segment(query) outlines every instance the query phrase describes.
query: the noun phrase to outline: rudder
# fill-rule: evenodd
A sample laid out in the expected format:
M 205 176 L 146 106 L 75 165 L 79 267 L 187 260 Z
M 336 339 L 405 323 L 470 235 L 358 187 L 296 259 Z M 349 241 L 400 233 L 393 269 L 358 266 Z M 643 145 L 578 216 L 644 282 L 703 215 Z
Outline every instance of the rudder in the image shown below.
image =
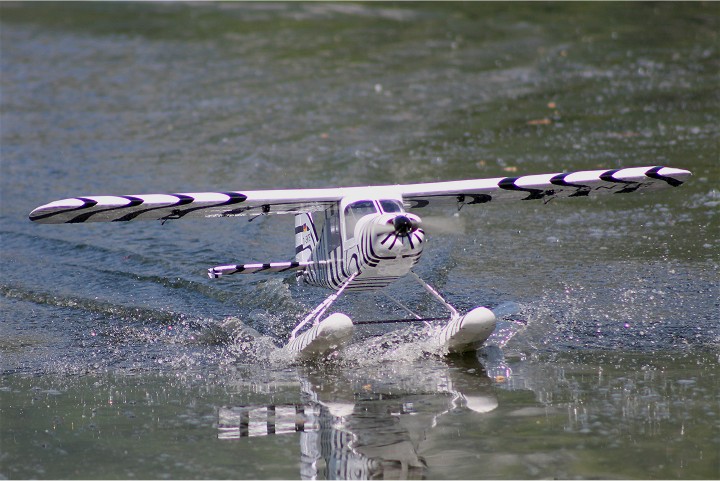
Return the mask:
M 295 234 L 296 252 L 295 261 L 300 262 L 309 261 L 313 251 L 318 242 L 318 237 L 313 217 L 311 212 L 305 212 L 295 215 Z

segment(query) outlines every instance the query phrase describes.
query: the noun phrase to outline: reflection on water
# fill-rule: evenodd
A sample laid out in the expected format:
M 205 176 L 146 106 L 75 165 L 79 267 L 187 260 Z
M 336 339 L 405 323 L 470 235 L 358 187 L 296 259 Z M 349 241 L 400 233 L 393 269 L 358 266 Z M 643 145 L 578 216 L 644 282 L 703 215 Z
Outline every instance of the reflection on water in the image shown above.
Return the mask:
M 175 371 L 157 375 L 143 374 L 3 378 L 0 393 L 3 452 L 0 473 L 11 478 L 257 478 L 312 479 L 445 478 L 492 479 L 620 477 L 634 479 L 657 478 L 718 478 L 720 411 L 715 394 L 720 378 L 718 353 L 648 355 L 594 352 L 527 361 L 501 358 L 496 351 L 480 359 L 420 360 L 398 363 L 380 362 L 360 369 L 330 365 L 288 367 L 263 371 L 249 365 Z M 80 463 L 80 459 L 103 460 L 96 464 Z
M 300 475 L 302 479 L 425 479 L 428 474 L 427 461 L 417 453 L 431 430 L 437 426 L 442 416 L 463 410 L 481 414 L 494 410 L 498 403 L 489 379 L 478 365 L 472 374 L 454 369 L 438 369 L 433 377 L 421 379 L 411 377 L 403 379 L 391 370 L 374 373 L 376 377 L 368 377 L 366 373 L 353 380 L 340 376 L 332 376 L 332 384 L 320 377 L 323 373 L 307 374 L 300 382 L 303 404 L 279 405 L 251 405 L 220 408 L 218 414 L 218 439 L 229 440 L 251 437 L 299 433 L 300 453 Z M 457 388 L 458 382 L 465 387 L 462 392 Z

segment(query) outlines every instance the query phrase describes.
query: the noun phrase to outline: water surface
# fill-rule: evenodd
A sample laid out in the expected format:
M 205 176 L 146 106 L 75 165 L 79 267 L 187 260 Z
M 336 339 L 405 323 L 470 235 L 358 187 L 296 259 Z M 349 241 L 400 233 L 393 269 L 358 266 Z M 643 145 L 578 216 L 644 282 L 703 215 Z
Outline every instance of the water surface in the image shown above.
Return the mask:
M 718 7 L 715 3 L 565 4 L 348 4 L 325 3 L 103 4 L 0 3 L 1 122 L 0 127 L 0 356 L 0 475 L 10 478 L 610 478 L 720 478 L 720 318 L 718 194 L 720 125 Z M 501 205 L 430 214 L 435 227 L 417 272 L 458 307 L 517 305 L 483 350 L 462 359 L 444 359 L 427 350 L 421 328 L 364 330 L 334 361 L 315 366 L 289 364 L 277 351 L 297 320 L 325 298 L 327 291 L 297 285 L 292 277 L 205 278 L 205 268 L 224 263 L 282 261 L 293 257 L 293 219 L 278 217 L 221 221 L 40 226 L 26 220 L 31 209 L 52 200 L 79 195 L 347 186 L 506 176 L 637 165 L 666 165 L 693 170 L 693 179 L 678 189 L 651 194 L 526 205 Z M 336 308 L 359 320 L 399 315 L 386 297 L 362 294 L 341 298 Z M 432 302 L 408 279 L 391 287 L 392 295 L 432 311 Z

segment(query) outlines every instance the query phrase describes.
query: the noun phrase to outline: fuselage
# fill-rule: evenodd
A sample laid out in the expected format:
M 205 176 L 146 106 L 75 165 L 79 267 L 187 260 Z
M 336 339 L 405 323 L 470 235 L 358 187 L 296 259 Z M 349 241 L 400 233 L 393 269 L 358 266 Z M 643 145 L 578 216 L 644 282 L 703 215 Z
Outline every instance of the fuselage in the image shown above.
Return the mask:
M 339 290 L 352 276 L 352 280 L 345 288 L 349 290 L 372 290 L 385 287 L 408 273 L 419 260 L 425 244 L 425 237 L 420 217 L 405 212 L 401 198 L 345 198 L 335 206 L 322 212 L 323 224 L 308 259 L 314 263 L 300 273 L 301 277 L 310 284 Z M 310 237 L 315 233 L 306 232 Z

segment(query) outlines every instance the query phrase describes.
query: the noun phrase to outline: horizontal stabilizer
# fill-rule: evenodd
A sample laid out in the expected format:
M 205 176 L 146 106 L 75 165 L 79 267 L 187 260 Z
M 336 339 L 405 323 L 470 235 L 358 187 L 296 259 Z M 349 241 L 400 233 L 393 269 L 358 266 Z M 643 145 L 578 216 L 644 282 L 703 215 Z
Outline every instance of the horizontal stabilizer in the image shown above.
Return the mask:
M 250 264 L 224 265 L 215 267 L 208 269 L 208 276 L 211 278 L 218 278 L 224 275 L 239 274 L 251 274 L 260 272 L 267 273 L 292 271 L 301 270 L 313 264 L 318 264 L 318 262 L 308 261 L 301 262 L 293 261 L 289 262 L 258 263 Z

